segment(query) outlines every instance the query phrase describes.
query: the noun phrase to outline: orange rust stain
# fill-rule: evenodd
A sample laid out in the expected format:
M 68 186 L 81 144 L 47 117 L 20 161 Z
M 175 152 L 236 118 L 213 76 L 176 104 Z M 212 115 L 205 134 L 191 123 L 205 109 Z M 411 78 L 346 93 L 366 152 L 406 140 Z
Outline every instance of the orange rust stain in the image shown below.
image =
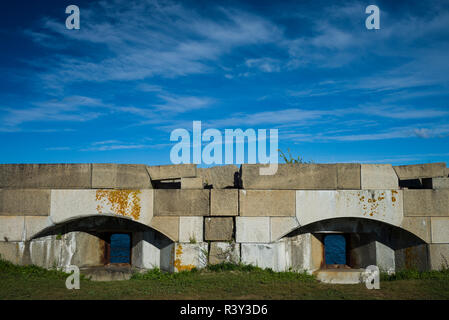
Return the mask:
M 130 216 L 135 220 L 139 220 L 141 209 L 140 200 L 139 196 L 140 192 L 139 190 L 96 190 L 96 201 L 104 201 L 108 203 L 114 213 L 124 216 Z M 102 214 L 103 207 L 102 205 L 97 205 L 97 212 Z
M 182 265 L 180 258 L 176 258 L 178 259 L 175 259 L 174 264 L 175 268 L 179 271 L 189 271 L 196 267 L 195 266 L 190 264 L 186 265 Z M 176 257 L 180 257 L 182 254 L 182 246 L 180 245 L 178 245 L 176 251 Z

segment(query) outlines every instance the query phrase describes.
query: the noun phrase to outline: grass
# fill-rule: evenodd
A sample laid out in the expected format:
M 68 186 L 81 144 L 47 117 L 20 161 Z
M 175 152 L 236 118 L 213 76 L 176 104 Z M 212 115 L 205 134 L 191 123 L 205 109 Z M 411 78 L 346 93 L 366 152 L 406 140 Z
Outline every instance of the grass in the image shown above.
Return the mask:
M 175 273 L 166 273 L 156 269 L 140 274 L 133 275 L 132 279 L 127 281 L 99 282 L 90 281 L 82 278 L 80 290 L 66 290 L 65 281 L 68 274 L 55 270 L 48 270 L 34 266 L 19 266 L 0 260 L 0 299 L 157 299 L 161 300 L 182 299 L 243 299 L 247 300 L 258 299 L 279 299 L 283 300 L 312 299 L 449 299 L 449 274 L 448 270 L 421 273 L 414 271 L 397 272 L 395 276 L 381 275 L 381 290 L 367 290 L 364 284 L 352 285 L 334 285 L 319 283 L 314 277 L 304 273 L 286 272 L 276 272 L 252 266 L 227 263 L 208 267 L 204 269 Z

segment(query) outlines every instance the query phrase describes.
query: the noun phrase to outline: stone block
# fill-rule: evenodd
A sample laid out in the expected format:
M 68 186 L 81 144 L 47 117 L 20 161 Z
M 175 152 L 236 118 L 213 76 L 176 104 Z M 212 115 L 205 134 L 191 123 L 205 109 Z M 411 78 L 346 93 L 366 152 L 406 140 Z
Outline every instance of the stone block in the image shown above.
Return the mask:
M 232 239 L 234 228 L 233 217 L 214 217 L 212 218 L 205 218 L 205 240 L 210 241 L 229 241 Z
M 356 190 L 361 189 L 361 165 L 356 163 L 337 163 L 337 189 L 343 189 Z
M 277 172 L 273 175 L 260 175 L 259 171 L 261 167 L 266 167 L 266 165 L 256 164 L 242 164 L 241 171 L 241 178 L 244 189 L 276 190 L 289 189 L 337 189 L 337 164 L 279 164 Z
M 314 191 L 298 190 L 296 193 L 296 216 L 301 226 L 318 221 L 335 218 L 366 218 L 376 220 L 398 226 L 401 224 L 403 217 L 402 190 L 341 190 L 333 191 L 329 190 L 319 191 Z
M 425 189 L 449 189 L 449 178 L 423 178 L 422 180 L 422 184 Z
M 211 202 L 210 214 L 213 216 L 237 216 L 239 209 L 239 196 L 238 194 L 239 190 L 235 189 L 212 189 L 210 194 Z
M 446 163 L 428 163 L 426 164 L 408 165 L 398 166 L 394 166 L 394 170 L 396 171 L 397 175 L 400 180 L 405 180 L 422 178 L 443 177 L 448 175 L 445 175 L 446 167 Z
M 152 180 L 165 180 L 185 178 L 192 177 L 197 177 L 197 169 L 196 164 L 178 164 L 176 165 L 172 165 L 150 166 L 146 166 Z
M 151 221 L 151 222 L 150 226 L 156 230 L 160 232 L 169 238 L 174 241 L 179 241 L 179 230 L 180 218 L 176 216 L 155 216 Z
M 203 182 L 202 178 L 181 178 L 181 189 L 204 189 Z
M 4 242 L 3 239 L 0 239 L 0 256 L 2 260 L 5 260 L 13 263 L 17 265 L 22 265 L 24 264 L 23 257 L 24 248 L 24 244 L 20 242 Z
M 87 189 L 91 188 L 91 164 L 0 164 L 0 188 L 49 188 L 53 189 L 68 188 L 83 188 Z
M 240 213 L 239 211 L 240 216 L 295 216 L 295 190 L 240 190 L 239 199 L 240 204 L 239 207 Z
M 271 235 L 271 242 L 277 241 L 278 240 L 287 234 L 296 229 L 300 226 L 298 220 L 294 217 L 271 217 L 270 224 L 271 222 L 271 229 L 270 227 Z
M 449 244 L 430 244 L 429 246 L 430 266 L 431 270 L 440 270 L 445 268 L 449 268 Z
M 215 189 L 233 188 L 238 187 L 239 179 L 239 168 L 234 165 L 225 165 L 221 166 L 217 166 L 206 168 L 197 168 L 197 175 L 202 178 L 205 184 Z
M 26 216 L 25 219 L 26 236 L 26 240 L 30 240 L 46 229 L 54 225 L 50 218 L 51 217 L 35 216 Z
M 151 181 L 145 165 L 123 164 L 92 164 L 92 188 L 97 189 L 103 188 L 120 189 L 152 189 Z
M 404 217 L 404 218 L 401 225 L 402 228 L 410 232 L 420 238 L 427 243 L 431 243 L 430 224 L 430 218 L 428 217 Z
M 180 216 L 179 235 L 179 242 L 188 242 L 192 243 L 203 242 L 203 216 L 193 217 L 188 217 Z
M 277 272 L 285 271 L 288 269 L 287 256 L 287 250 L 286 246 L 284 242 L 276 242 L 278 243 L 264 244 L 249 244 L 247 243 L 241 244 L 241 260 L 243 264 L 248 264 L 260 267 L 260 268 L 265 269 L 269 268 Z
M 209 200 L 210 190 L 202 189 L 204 190 L 185 190 L 173 189 L 171 190 L 155 189 L 154 210 L 154 216 L 162 215 L 191 216 L 208 216 L 210 211 L 209 204 Z
M 0 216 L 0 241 L 5 241 L 9 242 L 14 241 L 23 241 L 25 236 L 25 217 L 21 216 Z
M 51 192 L 50 190 L 28 189 L 4 189 L 0 191 L 0 216 L 5 215 L 22 216 L 20 215 L 41 216 L 48 216 L 50 213 L 50 196 Z
M 449 217 L 431 217 L 431 227 L 432 239 L 432 243 L 445 243 L 449 244 Z
M 449 216 L 449 190 L 403 190 L 404 198 L 404 216 Z
M 241 243 L 270 243 L 270 217 L 236 217 L 236 242 Z
M 399 181 L 397 176 L 393 168 L 390 164 L 361 164 L 361 188 L 365 190 L 370 189 L 376 190 L 377 189 L 399 189 Z
M 227 242 L 210 242 L 209 259 L 209 263 L 213 265 L 213 264 L 228 263 L 240 263 L 240 244 Z
M 194 268 L 204 268 L 207 264 L 208 260 L 207 257 L 208 247 L 208 243 L 201 243 L 192 244 L 188 243 L 178 243 L 175 245 L 175 249 L 174 272 L 186 271 L 190 271 Z
M 51 195 L 51 206 L 50 215 L 54 223 L 61 223 L 73 219 L 82 217 L 99 215 L 100 216 L 111 216 L 130 219 L 149 226 L 153 213 L 153 193 L 155 190 L 142 189 L 144 190 L 120 190 L 100 189 L 98 190 L 52 190 Z

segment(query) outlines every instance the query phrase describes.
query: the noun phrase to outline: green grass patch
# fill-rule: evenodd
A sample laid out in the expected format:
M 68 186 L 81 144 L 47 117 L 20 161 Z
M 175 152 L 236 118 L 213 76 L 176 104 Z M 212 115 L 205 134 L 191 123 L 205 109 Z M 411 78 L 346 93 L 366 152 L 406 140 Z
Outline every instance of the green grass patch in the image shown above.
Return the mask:
M 382 272 L 380 277 L 381 281 L 409 280 L 449 280 L 449 268 L 445 268 L 437 272 L 436 270 L 430 271 L 406 270 L 397 271 L 393 274 L 384 273 Z

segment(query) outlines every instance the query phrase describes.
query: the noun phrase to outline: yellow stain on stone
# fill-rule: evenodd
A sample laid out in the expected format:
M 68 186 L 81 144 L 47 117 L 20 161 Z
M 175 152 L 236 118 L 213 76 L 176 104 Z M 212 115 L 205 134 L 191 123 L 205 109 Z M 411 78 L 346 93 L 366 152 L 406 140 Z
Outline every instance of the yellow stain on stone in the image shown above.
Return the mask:
M 139 195 L 141 190 L 96 190 L 96 200 L 106 202 L 111 208 L 114 213 L 119 215 L 132 217 L 134 220 L 138 220 L 140 216 L 141 208 Z M 103 206 L 99 204 L 97 206 L 97 213 L 103 213 Z
M 178 272 L 179 271 L 189 271 L 196 267 L 195 266 L 190 264 L 186 265 L 182 265 L 181 260 L 180 258 L 183 252 L 182 251 L 182 246 L 179 244 L 176 249 L 176 257 L 177 257 L 174 262 L 174 265 Z

